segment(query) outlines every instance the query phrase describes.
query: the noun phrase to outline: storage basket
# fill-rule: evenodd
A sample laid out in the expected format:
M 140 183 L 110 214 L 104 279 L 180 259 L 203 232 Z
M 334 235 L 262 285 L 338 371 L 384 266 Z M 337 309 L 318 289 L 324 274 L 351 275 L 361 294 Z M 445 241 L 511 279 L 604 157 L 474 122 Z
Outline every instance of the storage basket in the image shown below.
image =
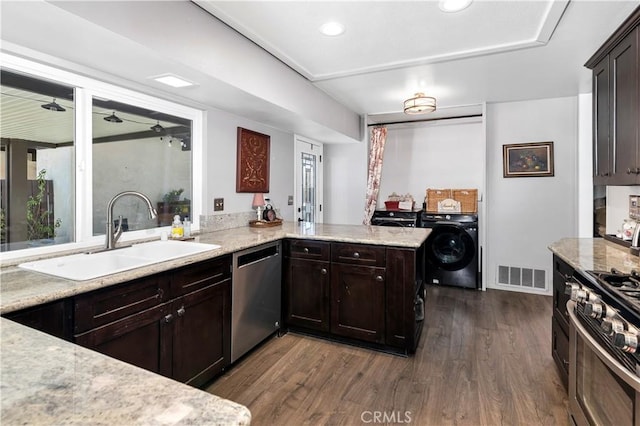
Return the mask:
M 398 210 L 399 208 L 399 201 L 384 201 L 386 210 Z
M 438 203 L 446 199 L 452 198 L 452 189 L 427 189 L 426 194 L 426 202 L 427 206 L 426 211 L 429 212 L 438 212 Z
M 477 213 L 477 189 L 452 189 L 452 198 L 457 201 L 461 203 L 461 213 Z

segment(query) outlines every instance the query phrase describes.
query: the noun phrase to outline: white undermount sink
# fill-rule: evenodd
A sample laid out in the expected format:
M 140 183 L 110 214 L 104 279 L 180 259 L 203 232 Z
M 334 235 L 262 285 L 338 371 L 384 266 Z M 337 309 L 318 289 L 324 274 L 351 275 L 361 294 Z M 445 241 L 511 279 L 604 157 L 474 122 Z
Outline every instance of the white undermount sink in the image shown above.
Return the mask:
M 158 263 L 221 248 L 219 245 L 190 242 L 169 241 L 155 241 L 137 244 L 124 248 L 94 253 L 83 253 L 36 261 L 19 264 L 20 268 L 68 279 L 82 281 Z

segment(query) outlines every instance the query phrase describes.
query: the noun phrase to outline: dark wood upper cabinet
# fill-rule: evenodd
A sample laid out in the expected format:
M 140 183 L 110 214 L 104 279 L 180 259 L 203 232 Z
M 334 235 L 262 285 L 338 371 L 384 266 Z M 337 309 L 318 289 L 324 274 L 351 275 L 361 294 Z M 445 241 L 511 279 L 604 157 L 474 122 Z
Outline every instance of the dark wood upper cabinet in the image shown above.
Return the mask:
M 593 71 L 593 125 L 594 161 L 593 165 L 594 185 L 633 185 L 640 184 L 640 31 L 640 7 L 638 7 L 592 57 L 584 65 Z

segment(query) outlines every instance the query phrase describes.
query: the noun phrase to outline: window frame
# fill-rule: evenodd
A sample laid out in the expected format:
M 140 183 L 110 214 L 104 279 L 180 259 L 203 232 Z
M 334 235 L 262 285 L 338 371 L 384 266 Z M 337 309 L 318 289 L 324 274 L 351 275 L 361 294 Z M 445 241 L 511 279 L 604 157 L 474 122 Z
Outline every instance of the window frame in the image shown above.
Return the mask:
M 74 87 L 74 168 L 75 172 L 73 177 L 75 194 L 74 241 L 55 245 L 2 252 L 2 261 L 27 257 L 51 254 L 58 252 L 77 250 L 102 244 L 106 241 L 104 235 L 93 236 L 92 186 L 92 119 L 93 97 L 105 98 L 189 119 L 192 123 L 191 146 L 191 183 L 192 187 L 191 208 L 192 233 L 200 230 L 200 215 L 203 210 L 203 166 L 204 150 L 203 146 L 205 111 L 87 77 L 0 52 L 0 63 L 2 68 Z M 125 232 L 119 240 L 125 242 L 159 237 L 170 230 L 170 226 Z

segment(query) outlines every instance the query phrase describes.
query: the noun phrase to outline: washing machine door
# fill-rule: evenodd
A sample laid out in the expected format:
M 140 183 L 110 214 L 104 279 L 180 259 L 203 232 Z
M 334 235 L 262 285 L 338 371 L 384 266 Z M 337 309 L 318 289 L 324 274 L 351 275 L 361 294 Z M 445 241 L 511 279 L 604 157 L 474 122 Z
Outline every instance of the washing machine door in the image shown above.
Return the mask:
M 465 229 L 465 228 L 456 224 L 438 224 L 432 228 L 432 231 L 426 241 L 426 253 L 427 261 L 438 267 L 448 271 L 454 271 L 462 269 L 469 265 L 474 258 L 476 249 L 473 239 Z

